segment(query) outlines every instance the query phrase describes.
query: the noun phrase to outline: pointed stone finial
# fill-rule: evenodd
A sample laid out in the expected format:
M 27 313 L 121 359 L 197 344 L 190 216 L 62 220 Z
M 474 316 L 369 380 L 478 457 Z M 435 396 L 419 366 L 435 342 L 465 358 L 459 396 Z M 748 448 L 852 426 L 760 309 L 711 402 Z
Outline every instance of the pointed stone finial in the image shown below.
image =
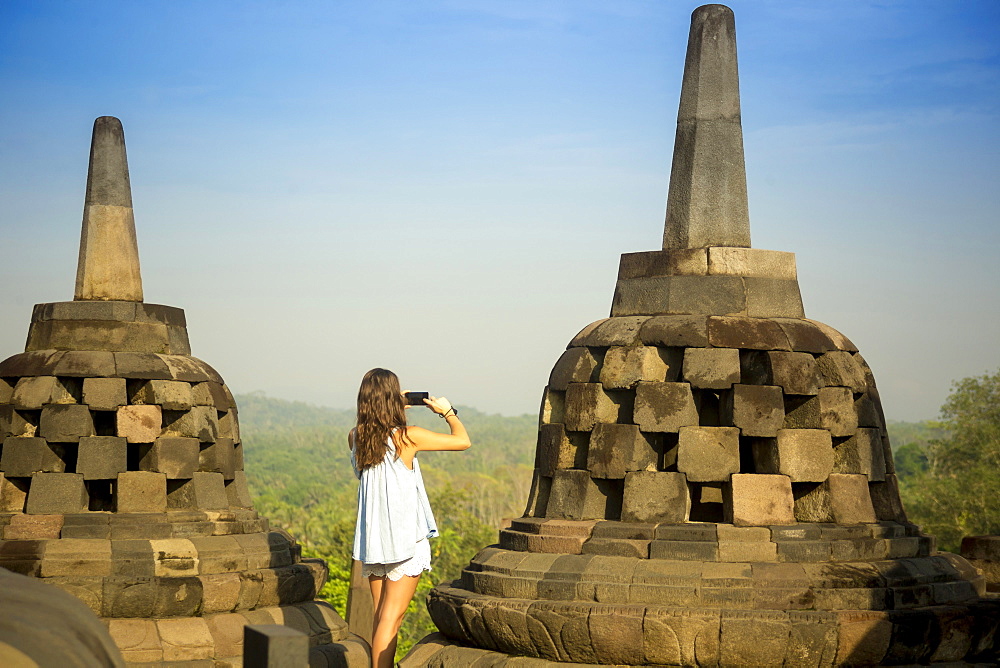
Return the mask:
M 106 116 L 97 119 L 94 123 L 74 301 L 143 301 L 143 294 L 123 128 L 118 118 Z
M 667 206 L 663 245 L 664 250 L 674 250 L 715 246 L 750 247 L 750 233 L 740 106 L 734 14 L 729 7 L 713 4 L 699 7 L 693 12 L 682 85 Z

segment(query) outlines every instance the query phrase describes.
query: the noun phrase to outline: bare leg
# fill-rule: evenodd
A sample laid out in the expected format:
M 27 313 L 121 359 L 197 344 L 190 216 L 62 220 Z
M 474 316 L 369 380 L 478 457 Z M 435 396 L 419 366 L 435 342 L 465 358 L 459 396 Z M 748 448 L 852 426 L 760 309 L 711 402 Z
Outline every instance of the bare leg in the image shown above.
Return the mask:
M 382 594 L 384 590 L 384 584 L 387 578 L 372 575 L 368 578 L 373 601 L 373 620 L 372 629 L 373 635 L 379 624 L 379 617 Z
M 372 647 L 372 668 L 392 668 L 396 649 L 398 632 L 407 607 L 414 595 L 420 576 L 405 576 L 396 581 L 385 578 L 381 586 L 381 594 L 375 616 L 376 625 L 373 631 Z

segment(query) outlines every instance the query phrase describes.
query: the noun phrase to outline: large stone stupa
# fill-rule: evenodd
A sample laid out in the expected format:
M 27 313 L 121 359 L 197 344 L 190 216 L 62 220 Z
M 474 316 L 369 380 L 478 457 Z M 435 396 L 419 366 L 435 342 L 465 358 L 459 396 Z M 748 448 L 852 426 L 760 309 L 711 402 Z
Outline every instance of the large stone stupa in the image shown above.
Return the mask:
M 365 642 L 347 632 L 345 623 L 327 603 L 313 600 L 328 574 L 322 560 L 302 560 L 298 544 L 283 531 L 272 531 L 254 509 L 247 489 L 236 403 L 220 375 L 209 365 L 191 355 L 183 310 L 144 302 L 123 131 L 118 119 L 103 116 L 95 121 L 74 301 L 35 305 L 24 352 L 0 362 L 0 567 L 37 577 L 82 599 L 106 624 L 128 665 L 240 666 L 245 624 L 282 624 L 310 635 L 312 666 L 369 665 Z M 3 615 L 17 617 L 17 610 L 3 610 Z
M 548 665 L 547 661 L 623 665 L 813 666 L 936 663 L 995 659 L 997 600 L 983 599 L 984 578 L 960 556 L 935 551 L 934 541 L 907 520 L 899 495 L 888 437 L 872 370 L 851 341 L 832 327 L 805 318 L 793 254 L 751 248 L 743 151 L 733 12 L 722 5 L 706 5 L 693 13 L 681 95 L 662 250 L 623 254 L 610 317 L 590 324 L 574 337 L 552 370 L 541 410 L 534 481 L 526 513 L 472 560 L 459 580 L 431 591 L 428 607 L 441 632 L 416 647 L 402 665 Z

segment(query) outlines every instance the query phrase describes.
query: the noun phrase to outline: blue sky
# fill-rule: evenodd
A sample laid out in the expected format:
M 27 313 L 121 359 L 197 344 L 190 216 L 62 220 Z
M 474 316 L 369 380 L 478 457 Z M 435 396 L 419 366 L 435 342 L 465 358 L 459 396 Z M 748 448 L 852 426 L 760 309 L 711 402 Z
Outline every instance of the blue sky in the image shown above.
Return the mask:
M 375 365 L 393 368 L 411 389 L 426 389 L 489 412 L 534 412 L 553 361 L 579 328 L 608 314 L 620 253 L 656 249 L 660 241 L 689 15 L 696 5 L 673 0 L 404 2 L 28 2 L 0 0 L 0 222 L 4 243 L 0 274 L 0 356 L 22 350 L 32 303 L 71 299 L 91 126 L 100 114 L 121 117 L 126 133 L 146 300 L 186 308 L 194 354 L 215 365 L 237 392 L 253 391 L 340 407 L 351 407 L 361 374 Z M 835 2 L 747 0 L 730 4 L 736 14 L 753 246 L 796 252 L 806 312 L 851 336 L 874 368 L 888 417 L 907 420 L 934 418 L 952 380 L 998 369 L 1000 330 L 1000 187 L 1000 2 L 986 1 Z

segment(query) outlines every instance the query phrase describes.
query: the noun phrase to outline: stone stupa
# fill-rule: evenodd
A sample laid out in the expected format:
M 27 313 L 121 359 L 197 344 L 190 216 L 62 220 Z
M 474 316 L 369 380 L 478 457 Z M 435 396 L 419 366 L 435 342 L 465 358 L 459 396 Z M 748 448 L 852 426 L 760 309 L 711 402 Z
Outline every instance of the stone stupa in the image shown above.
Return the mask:
M 247 624 L 281 624 L 308 634 L 313 666 L 368 665 L 366 646 L 327 603 L 313 600 L 328 575 L 322 560 L 301 559 L 299 546 L 286 532 L 269 530 L 267 520 L 257 515 L 247 489 L 236 403 L 220 375 L 209 365 L 191 355 L 183 309 L 144 303 L 123 131 L 117 118 L 100 117 L 94 126 L 74 301 L 35 305 L 24 352 L 0 362 L 0 567 L 36 577 L 79 597 L 104 621 L 128 665 L 239 666 L 242 660 L 243 627 Z
M 427 605 L 441 633 L 427 638 L 411 652 L 402 665 L 548 666 L 548 661 L 624 665 L 810 666 L 900 664 L 995 660 L 1000 605 L 983 596 L 984 578 L 960 556 L 935 551 L 934 541 L 908 522 L 900 500 L 886 426 L 872 371 L 852 342 L 830 326 L 805 318 L 793 254 L 750 247 L 733 11 L 721 5 L 706 5 L 693 13 L 681 95 L 662 250 L 623 254 L 610 317 L 590 324 L 574 337 L 552 370 L 542 401 L 533 486 L 525 513 L 470 562 L 460 580 L 433 589 Z

